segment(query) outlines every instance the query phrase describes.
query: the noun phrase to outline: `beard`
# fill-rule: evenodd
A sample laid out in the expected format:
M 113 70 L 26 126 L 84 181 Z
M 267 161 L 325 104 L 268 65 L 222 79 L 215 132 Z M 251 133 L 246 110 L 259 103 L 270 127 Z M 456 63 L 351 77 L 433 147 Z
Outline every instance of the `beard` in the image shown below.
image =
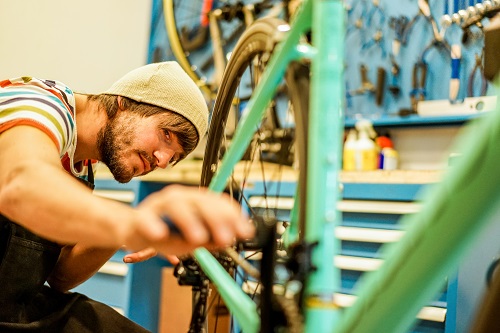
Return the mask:
M 97 147 L 101 156 L 101 160 L 109 169 L 115 179 L 116 180 L 121 183 L 126 183 L 130 181 L 134 175 L 134 170 L 127 167 L 122 156 L 123 152 L 125 152 L 127 148 L 131 146 L 130 137 L 131 139 L 131 130 L 125 126 L 116 124 L 116 121 L 108 121 L 105 127 L 101 129 L 97 135 Z

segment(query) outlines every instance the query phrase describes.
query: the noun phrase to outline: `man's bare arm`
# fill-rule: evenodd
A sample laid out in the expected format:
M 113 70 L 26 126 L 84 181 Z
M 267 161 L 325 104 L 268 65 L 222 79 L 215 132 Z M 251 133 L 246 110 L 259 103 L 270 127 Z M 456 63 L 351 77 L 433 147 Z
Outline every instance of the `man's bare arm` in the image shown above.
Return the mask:
M 50 286 L 61 291 L 67 291 L 77 286 L 93 276 L 119 249 L 112 249 L 89 247 L 78 244 L 73 246 L 67 245 L 62 250 L 55 268 L 48 280 Z M 147 260 L 157 255 L 157 251 L 151 247 L 132 253 L 128 253 L 124 255 L 123 261 L 127 263 L 136 263 Z
M 67 291 L 75 287 L 84 282 L 95 274 L 112 256 L 118 249 L 110 249 L 87 247 L 80 244 L 72 246 L 68 245 L 63 247 L 57 264 L 53 271 L 47 280 L 50 286 L 55 289 L 62 291 Z
M 33 127 L 19 125 L 0 134 L 0 213 L 45 238 L 64 244 L 82 243 L 88 246 L 118 248 L 128 241 L 138 249 L 146 247 L 151 240 L 141 239 L 140 235 L 135 235 L 134 242 L 130 242 L 131 235 L 135 233 L 140 219 L 135 210 L 123 204 L 95 196 L 82 184 L 76 180 L 61 167 L 59 156 L 55 145 L 45 133 Z M 168 232 L 162 222 L 152 219 L 146 228 L 141 229 L 145 237 L 159 240 L 166 236 Z

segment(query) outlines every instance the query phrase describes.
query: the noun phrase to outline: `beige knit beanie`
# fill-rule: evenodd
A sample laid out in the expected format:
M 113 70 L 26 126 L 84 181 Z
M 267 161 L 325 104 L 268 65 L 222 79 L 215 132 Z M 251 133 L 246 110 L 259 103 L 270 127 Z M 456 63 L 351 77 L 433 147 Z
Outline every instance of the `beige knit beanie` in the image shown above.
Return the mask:
M 146 103 L 161 107 L 177 113 L 183 116 L 191 122 L 197 130 L 199 137 L 198 144 L 206 133 L 208 124 L 208 111 L 207 104 L 200 90 L 194 82 L 180 66 L 177 62 L 171 61 L 149 64 L 131 71 L 124 76 L 112 85 L 104 94 L 123 96 L 137 101 Z

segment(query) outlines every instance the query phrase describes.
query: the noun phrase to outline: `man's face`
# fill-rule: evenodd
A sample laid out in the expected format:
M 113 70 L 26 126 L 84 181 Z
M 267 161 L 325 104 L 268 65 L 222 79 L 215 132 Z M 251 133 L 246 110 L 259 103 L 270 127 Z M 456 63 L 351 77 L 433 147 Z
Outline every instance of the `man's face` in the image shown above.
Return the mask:
M 148 117 L 142 117 L 129 112 L 120 112 L 113 120 L 109 121 L 103 129 L 98 133 L 97 144 L 100 155 L 100 160 L 107 165 L 116 180 L 122 183 L 128 182 L 134 177 L 144 175 L 155 169 L 156 167 L 165 168 L 171 163 L 177 160 L 183 153 L 183 149 L 179 144 L 175 135 L 161 128 L 160 124 L 163 117 L 168 117 L 168 114 L 160 114 Z

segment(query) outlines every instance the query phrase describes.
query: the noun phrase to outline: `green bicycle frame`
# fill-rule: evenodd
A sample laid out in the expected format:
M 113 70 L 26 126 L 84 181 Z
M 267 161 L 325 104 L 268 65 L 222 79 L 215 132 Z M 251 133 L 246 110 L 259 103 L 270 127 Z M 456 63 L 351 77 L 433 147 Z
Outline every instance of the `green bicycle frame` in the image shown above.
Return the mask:
M 339 311 L 333 302 L 334 291 L 340 288 L 340 273 L 333 266 L 333 257 L 339 246 L 327 235 L 333 235 L 335 226 L 340 222 L 340 216 L 335 207 L 339 196 L 338 171 L 341 165 L 341 143 L 344 123 L 343 112 L 343 75 L 345 10 L 342 0 L 328 1 L 305 0 L 298 12 L 284 41 L 277 46 L 265 71 L 261 82 L 254 93 L 240 121 L 231 145 L 209 187 L 213 191 L 222 192 L 234 167 L 243 155 L 278 85 L 281 81 L 288 64 L 292 60 L 305 57 L 312 58 L 311 77 L 310 134 L 308 141 L 309 157 L 308 192 L 306 217 L 307 217 L 306 241 L 311 244 L 316 243 L 313 253 L 313 263 L 318 269 L 310 275 L 306 288 L 306 331 L 315 333 L 330 332 L 338 318 Z M 197 249 L 194 254 L 201 267 L 215 285 L 244 332 L 256 333 L 260 325 L 255 306 L 249 303 L 249 299 L 233 281 L 229 281 L 227 274 L 206 249 Z M 299 39 L 311 28 L 314 48 L 299 45 Z
M 305 57 L 312 59 L 308 173 L 306 241 L 311 244 L 317 243 L 312 253 L 312 262 L 317 268 L 308 279 L 305 291 L 305 333 L 335 332 L 362 333 L 375 331 L 400 333 L 409 329 L 421 307 L 438 292 L 447 276 L 453 273 L 462 257 L 500 204 L 500 192 L 495 178 L 500 164 L 500 155 L 497 151 L 500 140 L 500 108 L 475 120 L 476 126 L 458 142 L 463 158 L 451 168 L 439 185 L 429 189 L 422 210 L 418 213 L 404 218 L 403 225 L 408 226 L 405 235 L 399 242 L 384 247 L 384 263 L 376 272 L 366 274 L 360 283 L 359 297 L 351 308 L 340 311 L 334 301 L 334 292 L 340 290 L 340 273 L 333 265 L 334 255 L 339 252 L 340 245 L 334 237 L 334 229 L 340 222 L 340 215 L 335 208 L 339 197 L 338 171 L 341 165 L 341 144 L 343 129 L 343 99 L 344 26 L 345 15 L 342 1 L 305 0 L 284 41 L 278 45 L 237 129 L 233 142 L 210 186 L 213 191 L 222 192 L 234 167 L 243 155 L 290 60 Z M 215 285 L 244 332 L 257 333 L 260 325 L 256 306 L 205 248 L 195 250 L 195 257 Z M 299 39 L 308 28 L 312 28 L 313 46 L 299 45 Z

